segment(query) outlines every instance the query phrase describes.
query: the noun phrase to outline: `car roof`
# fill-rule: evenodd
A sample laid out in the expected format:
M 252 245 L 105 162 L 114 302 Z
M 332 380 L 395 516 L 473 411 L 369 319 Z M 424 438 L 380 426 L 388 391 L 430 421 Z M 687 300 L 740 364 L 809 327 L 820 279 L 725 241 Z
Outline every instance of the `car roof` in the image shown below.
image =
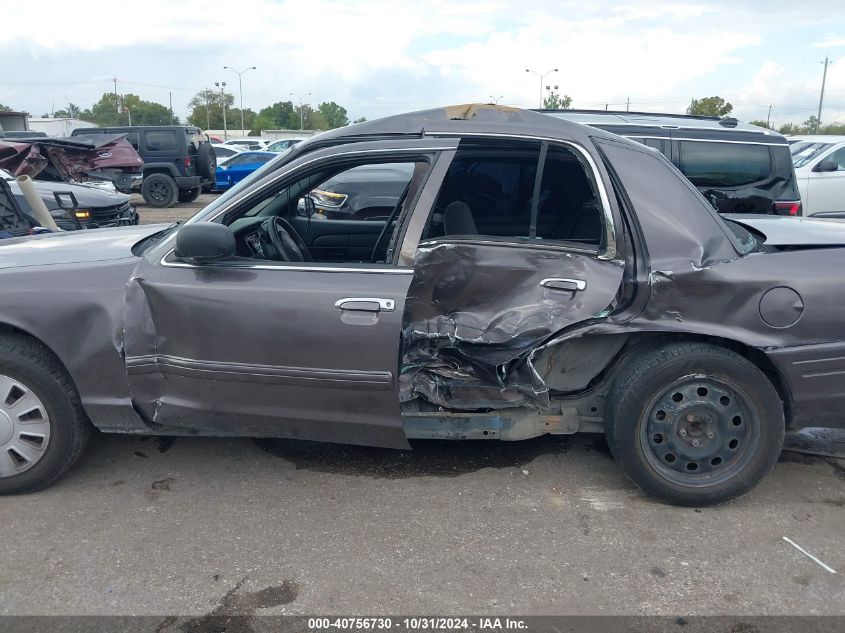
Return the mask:
M 772 130 L 740 121 L 730 117 L 723 117 L 628 111 L 582 110 L 563 110 L 539 109 L 535 111 L 564 117 L 571 120 L 586 124 L 593 122 L 603 124 L 663 126 L 691 129 L 732 130 L 741 130 L 766 134 L 779 134 Z
M 845 135 L 795 135 L 787 137 L 792 140 L 807 142 L 826 143 L 837 143 L 845 141 Z
M 420 138 L 426 136 L 452 136 L 456 137 L 489 136 L 498 136 L 571 141 L 587 146 L 591 137 L 596 138 L 620 139 L 615 134 L 564 119 L 552 117 L 536 112 L 502 105 L 471 103 L 443 107 L 392 116 L 333 129 L 304 140 L 293 148 L 299 156 L 318 147 L 343 143 L 394 138 Z
M 86 132 L 104 130 L 124 130 L 128 131 L 149 130 L 187 130 L 200 132 L 199 128 L 195 126 L 175 125 L 145 125 L 123 126 L 84 127 L 75 128 L 71 133 L 82 132 Z

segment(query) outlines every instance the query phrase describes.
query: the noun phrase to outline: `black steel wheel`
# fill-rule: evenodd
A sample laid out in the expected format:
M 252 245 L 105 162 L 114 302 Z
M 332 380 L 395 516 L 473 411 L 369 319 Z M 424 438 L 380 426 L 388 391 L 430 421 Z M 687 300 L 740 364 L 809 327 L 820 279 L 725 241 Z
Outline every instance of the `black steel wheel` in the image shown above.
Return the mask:
M 160 173 L 156 173 L 144 177 L 141 190 L 144 201 L 150 206 L 157 208 L 165 208 L 173 206 L 176 202 L 179 191 L 175 180 L 169 175 Z
M 606 420 L 606 431 L 611 450 L 627 475 L 650 494 L 675 504 L 697 506 L 719 503 L 743 494 L 756 485 L 774 465 L 782 447 L 785 426 L 782 402 L 771 381 L 747 359 L 729 350 L 707 343 L 675 343 L 652 350 L 628 363 L 614 384 L 611 420 Z

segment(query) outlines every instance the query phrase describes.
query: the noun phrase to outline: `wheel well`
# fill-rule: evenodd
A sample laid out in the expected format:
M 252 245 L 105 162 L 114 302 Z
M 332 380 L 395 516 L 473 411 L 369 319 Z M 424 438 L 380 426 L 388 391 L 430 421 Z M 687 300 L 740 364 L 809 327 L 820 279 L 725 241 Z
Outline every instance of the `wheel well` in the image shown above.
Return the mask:
M 57 363 L 59 363 L 68 375 L 70 375 L 65 365 L 52 348 L 43 341 L 25 330 L 11 324 L 0 322 L 0 335 L 5 334 L 9 334 L 22 337 L 40 346 L 50 353 Z
M 174 177 L 173 171 L 167 168 L 163 167 L 153 167 L 151 168 L 143 169 L 143 174 L 144 178 L 156 174 L 161 174 L 169 176 Z
M 783 404 L 786 426 L 790 427 L 792 412 L 792 396 L 786 382 L 781 374 L 766 354 L 760 350 L 749 346 L 735 340 L 714 336 L 691 334 L 682 334 L 644 332 L 631 335 L 625 347 L 613 365 L 618 365 L 634 347 L 642 350 L 642 346 L 655 347 L 672 342 L 693 341 L 710 343 L 730 350 L 745 358 L 757 367 L 770 381 L 778 393 Z

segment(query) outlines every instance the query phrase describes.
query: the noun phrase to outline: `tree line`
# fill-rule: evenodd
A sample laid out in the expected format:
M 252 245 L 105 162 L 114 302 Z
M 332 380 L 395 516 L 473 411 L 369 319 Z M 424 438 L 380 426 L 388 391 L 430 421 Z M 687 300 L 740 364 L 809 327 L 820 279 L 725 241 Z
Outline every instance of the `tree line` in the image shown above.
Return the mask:
M 181 124 L 180 119 L 172 113 L 168 107 L 152 101 L 147 101 L 134 94 L 117 95 L 110 92 L 105 94 L 89 108 L 83 109 L 73 103 L 50 114 L 46 113 L 42 117 L 78 118 L 103 127 L 134 125 L 160 125 Z M 258 135 L 262 129 L 306 129 L 325 130 L 345 126 L 351 122 L 346 109 L 333 101 L 321 103 L 315 106 L 309 104 L 295 105 L 290 101 L 281 101 L 263 108 L 257 112 L 248 108 L 243 109 L 244 128 L 254 135 Z M 185 122 L 203 129 L 224 129 L 223 111 L 225 103 L 226 125 L 229 129 L 241 129 L 241 110 L 234 106 L 234 95 L 213 90 L 201 90 L 187 103 L 190 110 Z M 353 122 L 363 122 L 364 117 Z M 6 108 L 0 103 L 0 109 Z
M 262 129 L 295 129 L 327 130 L 367 120 L 363 118 L 351 121 L 345 108 L 333 101 L 319 103 L 316 107 L 309 104 L 298 105 L 289 100 L 274 103 L 256 112 L 246 107 L 243 112 L 244 126 L 253 135 L 258 135 Z M 167 106 L 143 99 L 133 94 L 120 95 L 105 93 L 91 108 L 83 109 L 70 102 L 66 108 L 55 111 L 52 116 L 83 119 L 102 127 L 131 125 L 164 125 L 181 123 Z M 199 92 L 187 103 L 190 110 L 186 123 L 205 129 L 223 129 L 223 111 L 225 103 L 227 128 L 240 129 L 242 111 L 234 106 L 234 95 L 206 89 Z M 814 134 L 845 135 L 845 123 L 820 124 L 815 116 L 811 116 L 801 124 L 787 123 L 776 128 L 764 120 L 751 120 L 750 124 L 775 129 L 783 135 Z M 729 116 L 733 110 L 732 104 L 719 96 L 692 99 L 686 113 L 693 115 L 724 117 Z M 545 98 L 542 106 L 548 109 L 569 109 L 573 97 L 551 90 Z M 0 111 L 10 111 L 10 107 L 0 103 Z M 45 113 L 44 118 L 52 115 Z

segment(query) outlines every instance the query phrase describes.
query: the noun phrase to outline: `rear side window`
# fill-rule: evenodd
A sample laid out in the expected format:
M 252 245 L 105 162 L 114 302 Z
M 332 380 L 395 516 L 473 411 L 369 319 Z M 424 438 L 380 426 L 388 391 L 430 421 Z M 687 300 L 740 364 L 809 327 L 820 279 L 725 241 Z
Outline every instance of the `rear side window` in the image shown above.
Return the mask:
M 178 149 L 177 137 L 175 131 L 169 130 L 154 130 L 145 132 L 145 142 L 147 151 L 174 151 Z
M 451 164 L 438 197 L 424 238 L 435 238 L 443 236 L 470 237 L 491 237 L 514 241 L 537 243 L 541 241 L 572 242 L 596 247 L 602 242 L 602 210 L 592 181 L 578 157 L 568 148 L 549 145 L 541 162 L 542 152 L 526 148 L 522 151 L 496 155 L 471 149 L 459 153 Z M 544 169 L 538 183 L 538 167 L 541 163 Z
M 768 179 L 771 175 L 771 159 L 768 146 L 736 143 L 685 141 L 680 141 L 680 169 L 694 185 L 702 187 L 732 187 L 746 185 Z
M 126 134 L 126 138 L 136 151 L 138 150 L 139 146 L 139 136 L 138 132 L 129 132 Z

